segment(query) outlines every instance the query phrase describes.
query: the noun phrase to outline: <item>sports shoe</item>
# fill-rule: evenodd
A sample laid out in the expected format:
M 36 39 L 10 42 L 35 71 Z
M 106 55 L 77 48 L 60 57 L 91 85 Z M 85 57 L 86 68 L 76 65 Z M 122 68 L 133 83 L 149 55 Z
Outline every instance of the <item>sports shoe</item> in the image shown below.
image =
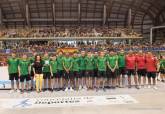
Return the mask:
M 12 89 L 12 90 L 9 91 L 9 93 L 14 93 L 16 91 Z
M 155 86 L 153 86 L 153 89 L 157 90 L 158 88 Z
M 79 87 L 79 90 L 83 89 L 82 88 L 81 84 Z
M 103 88 L 103 91 L 106 92 L 106 90 L 107 89 Z
M 18 89 L 15 91 L 18 93 L 20 93 L 20 90 Z
M 152 86 L 148 85 L 148 89 L 152 88 L 150 87 Z
M 67 86 L 65 89 L 65 92 L 69 91 L 68 90 Z
M 70 91 L 74 91 L 72 87 L 71 86 Z

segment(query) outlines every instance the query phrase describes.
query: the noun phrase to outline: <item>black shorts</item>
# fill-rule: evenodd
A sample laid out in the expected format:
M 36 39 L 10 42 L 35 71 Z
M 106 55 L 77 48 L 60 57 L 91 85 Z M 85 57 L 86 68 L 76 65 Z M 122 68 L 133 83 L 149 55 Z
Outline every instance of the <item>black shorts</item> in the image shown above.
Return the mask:
M 94 77 L 97 77 L 98 75 L 98 70 L 96 68 L 93 72 Z
M 64 78 L 68 80 L 71 79 L 75 78 L 73 76 L 73 72 L 71 70 L 69 73 L 65 71 L 64 74 Z
M 86 73 L 86 77 L 93 77 L 93 70 L 87 70 Z
M 79 78 L 79 76 L 80 76 L 78 71 L 73 71 L 72 75 L 73 75 L 74 78 Z
M 106 78 L 106 71 L 98 71 L 98 78 L 102 78 L 100 77 Z
M 58 70 L 57 73 L 57 77 L 59 78 L 64 77 L 64 70 Z
M 118 70 L 118 74 L 121 75 L 125 75 L 126 73 L 125 68 L 119 68 Z
M 54 79 L 52 78 L 58 78 L 57 75 L 57 73 L 53 73 L 53 76 L 50 78 Z
M 156 78 L 156 72 L 147 72 L 147 77 L 150 78 Z
M 86 71 L 85 70 L 81 70 L 80 73 L 80 78 L 87 76 L 86 75 Z
M 30 80 L 31 79 L 29 75 L 21 75 L 20 78 L 20 82 L 24 82 L 26 79 L 26 82 Z
M 18 80 L 19 78 L 18 73 L 11 73 L 13 74 L 9 74 L 9 80 L 13 81 L 14 80 Z
M 113 73 L 109 68 L 108 73 L 108 74 L 107 78 L 111 78 L 115 79 L 117 76 L 117 71 L 116 69 Z
M 136 73 L 134 69 L 127 69 L 127 75 L 129 76 L 133 75 L 133 77 Z
M 49 72 L 43 72 L 43 79 L 51 79 L 51 73 Z
M 158 71 L 162 74 L 165 74 L 165 70 L 164 69 L 160 69 L 160 71 Z
M 146 69 L 138 69 L 137 72 L 138 76 L 146 76 Z

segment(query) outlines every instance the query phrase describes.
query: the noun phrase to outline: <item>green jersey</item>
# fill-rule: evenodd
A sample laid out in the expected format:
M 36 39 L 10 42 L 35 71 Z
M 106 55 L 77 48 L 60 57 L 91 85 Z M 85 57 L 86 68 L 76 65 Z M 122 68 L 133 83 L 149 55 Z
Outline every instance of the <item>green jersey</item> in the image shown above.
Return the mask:
M 63 60 L 63 67 L 65 67 L 65 68 L 70 70 L 72 66 L 73 62 L 73 59 L 70 57 L 64 57 Z
M 94 68 L 94 61 L 93 57 L 87 57 L 86 56 L 85 61 L 86 70 L 93 70 Z
M 57 61 L 55 60 L 53 61 L 51 61 L 50 64 L 52 71 L 52 73 L 57 73 Z
M 107 63 L 106 57 L 98 57 L 97 62 L 98 67 L 98 71 L 106 71 L 106 61 Z
M 160 69 L 165 69 L 165 60 L 163 59 L 161 60 L 160 61 Z
M 21 76 L 28 75 L 29 74 L 29 70 L 30 62 L 29 60 L 19 60 L 19 62 L 20 74 Z
M 74 56 L 73 60 L 72 71 L 79 71 L 79 58 L 77 57 L 75 58 Z
M 43 64 L 44 64 L 43 68 L 43 72 L 50 72 L 50 59 L 48 58 L 43 58 Z
M 7 62 L 8 64 L 8 70 L 9 74 L 16 73 L 18 73 L 18 66 L 19 60 L 16 58 L 9 58 Z
M 93 66 L 95 70 L 96 68 L 97 70 L 97 66 L 98 56 L 96 56 L 93 58 L 94 64 Z
M 109 56 L 107 60 L 107 61 L 112 69 L 115 68 L 116 64 L 116 63 L 118 60 L 118 56 L 116 55 L 112 55 L 114 56 Z
M 81 56 L 79 59 L 80 70 L 86 70 L 85 57 Z
M 57 59 L 57 70 L 64 70 L 63 65 L 63 59 L 64 57 L 62 56 L 58 56 Z
M 125 66 L 125 55 L 123 54 L 119 54 L 118 57 L 118 67 L 120 68 L 124 68 Z

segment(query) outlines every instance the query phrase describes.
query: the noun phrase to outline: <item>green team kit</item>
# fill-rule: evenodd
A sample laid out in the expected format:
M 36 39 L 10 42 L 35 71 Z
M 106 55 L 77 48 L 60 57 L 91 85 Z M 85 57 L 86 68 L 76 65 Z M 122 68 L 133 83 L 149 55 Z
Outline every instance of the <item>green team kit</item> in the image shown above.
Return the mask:
M 62 55 L 61 56 L 57 56 L 56 60 L 51 60 L 48 56 L 47 58 L 43 58 L 43 62 L 44 66 L 43 69 L 43 73 L 51 73 L 50 66 L 51 66 L 53 75 L 54 74 L 58 74 L 59 70 L 60 71 L 64 72 L 66 69 L 70 71 L 77 72 L 80 74 L 81 71 L 101 71 L 105 71 L 106 73 L 108 67 L 107 63 L 108 63 L 111 69 L 124 69 L 126 64 L 125 61 L 125 54 L 119 54 L 115 55 L 105 55 L 104 57 L 96 56 L 90 56 L 92 57 L 84 56 L 70 57 L 66 57 Z M 11 58 L 13 57 L 9 58 L 7 62 L 8 64 L 8 70 L 9 74 L 17 74 L 18 72 L 18 65 L 20 68 L 20 76 L 29 75 L 29 71 L 33 72 L 31 66 L 31 70 L 29 70 L 29 68 L 34 62 L 35 57 L 30 57 L 29 59 L 25 60 L 24 60 L 17 58 Z M 165 69 L 165 60 L 160 60 L 160 69 L 161 71 Z

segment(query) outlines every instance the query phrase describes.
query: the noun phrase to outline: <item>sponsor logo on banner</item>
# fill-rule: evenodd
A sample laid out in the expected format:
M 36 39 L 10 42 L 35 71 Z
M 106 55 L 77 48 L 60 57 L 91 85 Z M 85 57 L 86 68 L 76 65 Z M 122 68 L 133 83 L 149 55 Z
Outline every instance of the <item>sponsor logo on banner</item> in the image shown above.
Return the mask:
M 16 99 L 6 99 L 0 100 L 2 104 L 1 108 L 13 108 L 11 109 L 20 108 L 39 108 L 56 107 L 81 106 L 85 106 L 106 105 L 123 104 L 128 104 L 139 103 L 136 100 L 129 95 L 110 95 L 106 96 L 82 96 L 68 97 L 64 97 L 46 98 L 34 98 Z

